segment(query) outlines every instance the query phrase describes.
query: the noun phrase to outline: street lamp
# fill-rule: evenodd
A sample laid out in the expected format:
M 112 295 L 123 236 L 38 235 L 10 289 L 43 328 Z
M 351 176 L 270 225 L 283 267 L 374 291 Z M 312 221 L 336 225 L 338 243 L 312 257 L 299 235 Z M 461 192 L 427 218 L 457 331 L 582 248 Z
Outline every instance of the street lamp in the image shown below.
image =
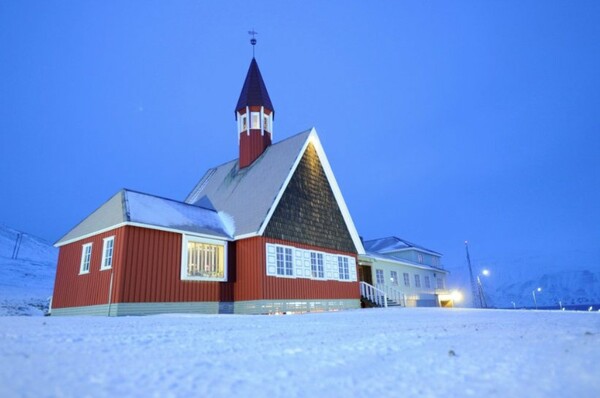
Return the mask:
M 490 271 L 486 269 L 483 269 L 480 274 L 477 275 L 478 295 L 479 296 L 480 308 L 487 308 L 487 303 L 486 301 L 480 276 L 482 275 L 486 277 L 490 275 Z
M 538 309 L 536 297 L 536 291 L 539 292 L 543 291 L 541 287 L 537 287 L 539 288 L 533 290 L 532 293 L 535 306 L 536 311 Z

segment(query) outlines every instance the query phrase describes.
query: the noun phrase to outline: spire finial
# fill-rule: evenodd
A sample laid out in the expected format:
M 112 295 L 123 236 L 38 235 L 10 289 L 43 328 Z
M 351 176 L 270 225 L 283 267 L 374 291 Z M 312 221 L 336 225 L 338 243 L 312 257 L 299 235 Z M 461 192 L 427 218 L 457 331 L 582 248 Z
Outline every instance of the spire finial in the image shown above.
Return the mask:
M 250 30 L 252 31 L 248 31 L 248 34 L 252 36 L 250 42 L 252 46 L 253 52 L 253 59 L 255 55 L 255 46 L 257 42 L 256 38 L 254 37 L 259 33 L 253 30 L 255 29 Z

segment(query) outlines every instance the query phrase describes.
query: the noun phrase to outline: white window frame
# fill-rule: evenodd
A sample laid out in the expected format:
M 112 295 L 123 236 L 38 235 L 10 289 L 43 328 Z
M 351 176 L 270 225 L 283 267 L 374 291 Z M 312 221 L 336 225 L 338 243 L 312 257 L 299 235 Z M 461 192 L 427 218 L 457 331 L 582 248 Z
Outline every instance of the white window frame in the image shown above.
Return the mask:
M 114 256 L 114 245 L 115 237 L 111 235 L 110 237 L 104 238 L 103 241 L 102 257 L 100 270 L 105 270 L 112 269 L 113 260 Z M 107 252 L 110 248 L 110 255 L 107 255 Z M 107 265 L 107 261 L 111 262 Z M 110 247 L 108 246 L 110 242 Z
M 398 278 L 398 274 L 397 271 L 390 271 L 390 278 L 392 282 L 392 285 L 397 286 L 398 286 L 399 282 Z
M 431 288 L 431 284 L 430 277 L 431 276 L 427 275 L 425 276 L 424 277 L 424 282 L 425 288 L 429 289 Z
M 444 278 L 442 277 L 437 277 L 436 279 L 436 283 L 437 289 L 438 289 L 442 290 L 446 288 L 445 287 Z
M 337 257 L 338 261 L 338 265 L 339 279 L 342 280 L 350 280 L 349 263 L 348 258 L 344 256 L 339 256 Z
M 414 283 L 416 288 L 421 288 L 421 286 L 420 275 L 416 274 L 414 276 Z
M 409 273 L 405 272 L 403 274 L 404 285 L 407 287 L 410 287 L 410 280 Z
M 423 264 L 424 260 L 424 257 L 422 253 L 417 253 L 417 257 L 418 263 Z
M 80 270 L 79 275 L 91 273 L 90 272 L 91 267 L 92 249 L 93 243 L 87 243 L 82 245 L 82 252 L 80 266 Z M 89 248 L 89 253 L 88 251 Z
M 317 280 L 328 280 L 340 282 L 358 282 L 358 276 L 355 257 L 338 254 L 299 248 L 292 246 L 275 243 L 266 243 L 265 248 L 265 273 L 267 277 L 288 278 L 297 278 Z M 277 256 L 278 248 L 282 248 L 284 254 L 286 249 L 290 249 L 292 252 L 293 275 L 283 275 L 278 273 L 277 264 Z M 340 257 L 342 264 L 342 272 L 340 272 Z M 322 266 L 320 263 L 320 258 L 322 261 Z
M 310 253 L 311 269 L 311 273 L 312 279 L 325 279 L 325 271 L 324 254 L 320 252 L 312 251 Z
M 192 281 L 210 281 L 223 282 L 227 281 L 228 271 L 227 246 L 227 242 L 219 240 L 206 238 L 190 235 L 182 235 L 182 247 L 181 270 L 181 280 Z M 188 262 L 188 242 L 219 246 L 223 246 L 223 277 L 213 277 L 191 276 L 187 274 Z
M 376 286 L 385 285 L 385 281 L 384 270 L 382 269 L 376 269 Z
M 251 112 L 250 115 L 250 129 L 256 130 L 257 129 L 261 129 L 261 123 L 260 112 Z
M 283 246 L 280 245 L 276 247 L 275 255 L 276 253 L 276 272 L 277 276 L 284 277 L 294 277 L 294 252 L 293 247 Z M 282 260 L 281 269 L 282 273 L 280 270 L 280 249 L 281 251 Z M 289 253 L 289 263 L 288 260 L 288 251 Z

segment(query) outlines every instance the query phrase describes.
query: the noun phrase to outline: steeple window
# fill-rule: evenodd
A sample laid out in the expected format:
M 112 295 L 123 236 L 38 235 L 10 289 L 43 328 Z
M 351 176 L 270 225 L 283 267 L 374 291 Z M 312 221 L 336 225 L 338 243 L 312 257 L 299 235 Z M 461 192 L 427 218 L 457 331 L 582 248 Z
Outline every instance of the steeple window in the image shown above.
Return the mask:
M 251 129 L 260 129 L 260 113 L 258 112 L 251 112 Z

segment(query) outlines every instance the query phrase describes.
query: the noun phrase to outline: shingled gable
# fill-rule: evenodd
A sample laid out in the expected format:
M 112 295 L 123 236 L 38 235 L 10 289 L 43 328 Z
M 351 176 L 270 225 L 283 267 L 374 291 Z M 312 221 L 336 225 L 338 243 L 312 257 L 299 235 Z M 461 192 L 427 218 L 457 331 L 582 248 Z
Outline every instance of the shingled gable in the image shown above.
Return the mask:
M 315 129 L 314 128 L 272 145 L 250 166 L 239 170 L 237 159 L 208 171 L 184 201 L 188 203 L 198 203 L 202 200 L 209 199 L 216 209 L 231 216 L 235 224 L 234 239 L 241 239 L 256 236 L 263 236 L 268 225 L 310 143 L 314 147 L 328 182 L 353 244 L 359 254 L 364 253 L 364 249 L 336 180 Z
M 231 239 L 229 228 L 218 213 L 213 209 L 206 206 L 202 207 L 134 191 L 123 189 L 113 196 L 54 244 L 58 247 L 101 232 L 126 225 L 137 226 L 179 232 L 185 232 L 208 237 L 220 238 L 227 240 Z

